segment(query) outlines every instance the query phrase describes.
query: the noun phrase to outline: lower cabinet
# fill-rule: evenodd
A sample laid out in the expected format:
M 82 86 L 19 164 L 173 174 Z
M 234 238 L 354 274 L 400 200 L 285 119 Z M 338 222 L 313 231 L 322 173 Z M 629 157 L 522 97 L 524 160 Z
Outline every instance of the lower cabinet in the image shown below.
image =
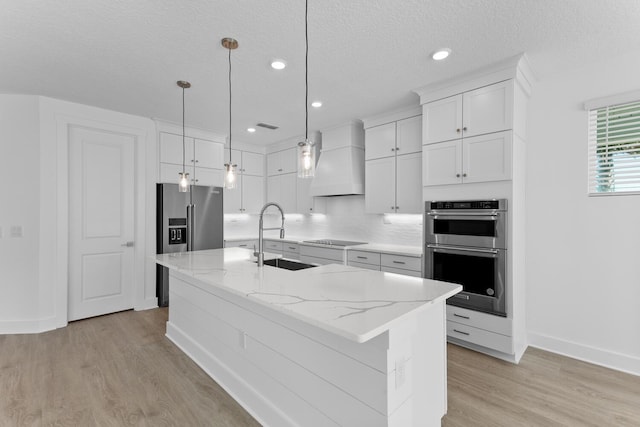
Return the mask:
M 344 264 L 344 250 L 342 249 L 327 248 L 300 244 L 299 247 L 300 257 L 300 261 L 304 263 L 308 263 L 324 265 L 329 264 Z
M 347 264 L 351 266 L 373 270 L 400 274 L 417 277 L 422 277 L 421 271 L 422 267 L 421 256 L 413 256 L 384 253 L 349 249 L 347 256 Z
M 513 353 L 512 324 L 511 319 L 501 317 L 462 308 L 449 305 L 446 306 L 447 319 L 447 335 L 452 338 L 478 345 L 509 354 Z
M 241 240 L 237 241 L 225 241 L 224 244 L 225 249 L 226 248 L 237 247 L 253 250 L 254 246 L 256 249 L 258 244 L 257 240 Z

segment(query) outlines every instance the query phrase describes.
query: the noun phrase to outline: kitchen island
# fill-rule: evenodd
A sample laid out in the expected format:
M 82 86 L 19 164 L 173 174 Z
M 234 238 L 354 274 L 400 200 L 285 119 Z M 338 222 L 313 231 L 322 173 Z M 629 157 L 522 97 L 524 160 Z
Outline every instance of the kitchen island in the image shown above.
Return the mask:
M 446 357 L 445 300 L 462 289 L 458 285 L 334 264 L 294 271 L 267 266 L 258 269 L 251 251 L 239 248 L 213 250 L 157 255 L 156 261 L 170 269 L 170 301 L 167 337 L 185 352 L 264 426 L 423 426 L 440 425 L 440 419 L 446 412 Z

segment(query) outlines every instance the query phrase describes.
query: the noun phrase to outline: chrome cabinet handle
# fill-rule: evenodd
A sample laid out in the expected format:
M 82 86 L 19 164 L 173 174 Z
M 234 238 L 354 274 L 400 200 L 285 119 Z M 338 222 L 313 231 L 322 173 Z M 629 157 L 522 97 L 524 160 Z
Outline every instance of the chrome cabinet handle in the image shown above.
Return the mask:
M 453 316 L 456 317 L 457 317 L 469 320 L 470 318 L 471 317 L 467 316 L 460 315 L 456 313 L 454 313 Z
M 465 131 L 467 131 L 467 127 L 463 127 L 463 131 L 467 132 Z
M 407 263 L 400 261 L 395 261 L 394 259 L 393 263 L 396 264 L 401 264 L 403 265 Z
M 458 127 L 456 130 L 457 133 L 460 133 L 461 131 L 460 127 L 459 129 Z
M 467 177 L 467 174 L 465 173 L 463 173 L 463 177 Z
M 454 332 L 468 336 L 471 334 L 466 332 L 465 332 L 457 330 L 458 329 L 453 329 Z
M 391 148 L 392 153 L 393 151 L 397 151 L 396 150 L 395 148 Z
M 368 257 L 362 256 L 357 256 L 358 259 L 368 259 Z
M 134 241 L 128 241 L 122 244 L 120 245 L 123 247 L 133 247 L 134 245 Z
M 460 177 L 460 174 L 456 174 L 456 177 Z

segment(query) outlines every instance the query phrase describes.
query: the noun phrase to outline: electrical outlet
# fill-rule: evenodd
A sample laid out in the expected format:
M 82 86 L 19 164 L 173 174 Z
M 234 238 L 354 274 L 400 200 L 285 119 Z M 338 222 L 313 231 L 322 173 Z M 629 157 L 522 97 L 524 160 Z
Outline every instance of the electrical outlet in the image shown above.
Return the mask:
M 10 236 L 13 237 L 22 237 L 23 233 L 23 231 L 22 226 L 18 226 L 11 226 L 10 229 Z

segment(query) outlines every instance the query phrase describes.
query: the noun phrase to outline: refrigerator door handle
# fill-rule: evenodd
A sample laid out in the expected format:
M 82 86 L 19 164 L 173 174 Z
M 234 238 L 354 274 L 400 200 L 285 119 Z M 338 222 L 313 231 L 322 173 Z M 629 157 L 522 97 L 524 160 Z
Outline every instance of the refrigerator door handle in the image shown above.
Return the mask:
M 191 218 L 189 232 L 191 242 L 188 250 L 190 251 L 194 250 L 194 247 L 193 247 L 195 239 L 196 221 L 196 213 L 195 204 L 191 203 Z
M 192 214 L 193 210 L 191 204 L 187 204 L 186 208 L 187 218 L 187 251 L 191 251 L 192 249 L 192 227 L 193 229 L 192 220 Z

